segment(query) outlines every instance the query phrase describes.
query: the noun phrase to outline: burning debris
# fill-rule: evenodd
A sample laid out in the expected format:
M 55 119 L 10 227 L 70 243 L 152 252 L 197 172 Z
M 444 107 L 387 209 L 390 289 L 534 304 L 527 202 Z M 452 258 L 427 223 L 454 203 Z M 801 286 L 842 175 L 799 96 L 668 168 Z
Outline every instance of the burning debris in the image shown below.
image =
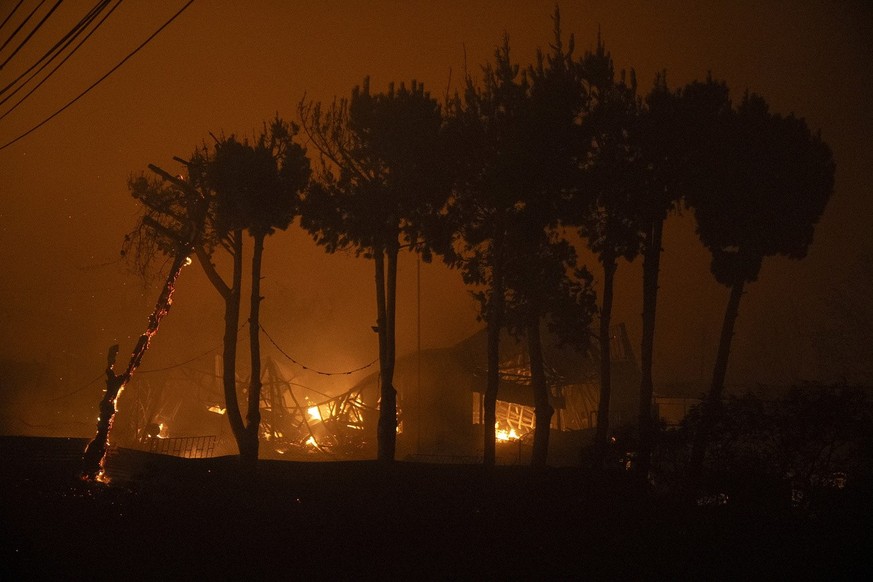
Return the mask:
M 261 435 L 271 450 L 280 455 L 298 454 L 305 455 L 320 453 L 334 458 L 355 456 L 365 450 L 372 441 L 373 434 L 366 427 L 372 427 L 378 415 L 378 409 L 365 403 L 362 387 L 357 387 L 335 397 L 321 394 L 324 400 L 314 401 L 307 396 L 300 398 L 295 393 L 293 383 L 282 379 L 272 360 L 268 360 L 266 367 L 267 376 L 261 398 Z
M 514 428 L 505 429 L 501 429 L 499 422 L 495 424 L 495 428 L 496 440 L 502 442 L 517 441 L 521 438 L 518 434 Z

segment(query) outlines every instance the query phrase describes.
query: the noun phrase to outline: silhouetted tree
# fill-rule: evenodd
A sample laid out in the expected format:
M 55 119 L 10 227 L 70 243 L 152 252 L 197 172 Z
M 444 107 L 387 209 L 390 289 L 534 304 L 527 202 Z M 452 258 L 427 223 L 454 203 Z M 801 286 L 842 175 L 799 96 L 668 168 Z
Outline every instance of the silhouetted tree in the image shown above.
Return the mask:
M 636 94 L 636 79 L 632 70 L 628 84 L 624 71 L 617 80 L 612 59 L 598 33 L 596 50 L 585 54 L 579 63 L 587 97 L 586 107 L 581 122 L 583 141 L 580 145 L 581 166 L 584 170 L 574 188 L 569 191 L 569 206 L 564 214 L 564 224 L 577 226 L 589 249 L 597 255 L 603 269 L 603 287 L 599 321 L 600 389 L 593 459 L 597 464 L 603 461 L 609 434 L 609 412 L 611 392 L 611 342 L 610 333 L 614 283 L 619 257 L 631 262 L 639 253 L 642 240 L 638 213 L 635 205 L 643 188 L 639 152 L 632 140 L 639 118 L 641 104 Z
M 135 258 L 154 257 L 158 252 L 172 257 L 172 261 L 154 309 L 149 319 L 147 329 L 140 337 L 123 373 L 115 375 L 114 368 L 119 347 L 115 345 L 110 348 L 107 359 L 106 378 L 106 389 L 100 403 L 96 434 L 85 450 L 83 457 L 82 478 L 93 481 L 101 478 L 109 436 L 117 409 L 117 399 L 140 364 L 161 321 L 170 309 L 176 282 L 183 267 L 190 263 L 189 257 L 202 240 L 202 230 L 208 202 L 201 194 L 177 178 L 165 175 L 171 184 L 170 188 L 160 190 L 150 196 L 141 198 L 146 210 L 137 228 L 138 236 L 126 238 L 127 243 L 139 244 L 143 253 L 135 253 Z M 142 180 L 131 183 L 143 186 Z M 131 246 L 126 243 L 123 253 Z M 159 173 L 163 172 L 153 167 Z
M 221 239 L 229 238 L 234 246 L 234 280 L 230 288 L 222 280 L 216 287 L 231 300 L 229 325 L 238 326 L 240 266 L 241 236 L 243 230 L 247 230 L 253 240 L 249 328 L 250 340 L 251 373 L 247 399 L 246 423 L 243 423 L 234 385 L 233 395 L 226 404 L 228 418 L 239 447 L 241 462 L 253 470 L 258 457 L 260 414 L 261 372 L 259 339 L 260 287 L 262 258 L 265 238 L 277 229 L 284 230 L 289 226 L 297 212 L 300 196 L 309 183 L 310 165 L 304 148 L 293 141 L 299 127 L 277 117 L 267 125 L 254 143 L 239 141 L 233 135 L 216 142 L 213 156 L 205 157 L 202 177 L 209 189 L 215 192 L 216 235 Z M 225 394 L 227 399 L 229 385 L 225 376 Z M 212 272 L 211 281 L 217 273 L 208 267 Z
M 653 388 L 652 371 L 660 257 L 662 249 L 663 229 L 665 220 L 681 199 L 681 172 L 684 167 L 683 149 L 684 139 L 680 122 L 680 93 L 668 89 L 665 74 L 659 74 L 652 89 L 647 95 L 632 137 L 641 171 L 639 178 L 641 189 L 632 191 L 636 193 L 633 203 L 638 214 L 642 239 L 641 254 L 643 258 L 643 303 L 641 348 L 640 352 L 641 370 L 640 400 L 638 421 L 639 443 L 636 460 L 636 473 L 644 480 L 648 475 L 655 432 L 652 408 Z
M 495 52 L 495 63 L 483 66 L 483 86 L 479 87 L 469 75 L 466 79 L 463 95 L 457 95 L 448 103 L 447 120 L 448 150 L 453 153 L 454 187 L 446 212 L 448 241 L 439 249 L 446 263 L 459 270 L 465 283 L 481 289 L 472 293 L 480 306 L 479 316 L 487 325 L 487 377 L 484 398 L 484 438 L 483 463 L 494 466 L 496 458 L 496 405 L 499 383 L 499 351 L 500 333 L 505 324 L 507 243 L 507 230 L 517 202 L 523 198 L 527 187 L 529 150 L 525 146 L 520 126 L 529 92 L 529 85 L 519 66 L 511 61 L 508 37 L 504 37 L 504 42 Z
M 209 204 L 201 225 L 203 235 L 193 249 L 206 275 L 225 303 L 223 346 L 223 384 L 227 417 L 238 446 L 242 465 L 252 471 L 257 462 L 258 446 L 260 372 L 258 308 L 261 297 L 259 288 L 261 256 L 264 238 L 277 228 L 286 229 L 295 214 L 300 192 L 308 182 L 309 166 L 304 149 L 292 141 L 298 128 L 277 118 L 266 126 L 253 145 L 233 137 L 217 139 L 213 151 L 204 145 L 187 160 L 177 160 L 185 163 L 188 173 L 187 180 L 176 177 L 154 166 L 149 166 L 162 180 L 149 180 L 143 177 L 132 180 L 130 186 L 132 195 L 144 204 L 144 224 L 161 224 L 177 216 L 181 192 L 192 191 L 200 193 Z M 245 422 L 242 415 L 236 386 L 236 362 L 242 287 L 244 233 L 247 229 L 256 241 L 252 264 L 252 295 L 250 321 L 252 372 Z M 160 231 L 139 230 L 129 243 L 143 268 L 169 247 Z M 229 254 L 232 265 L 229 280 L 220 274 L 213 259 L 219 249 Z
M 594 294 L 587 269 L 577 269 L 574 249 L 555 228 L 559 221 L 565 194 L 577 180 L 579 173 L 579 141 L 582 136 L 578 122 L 588 97 L 579 75 L 580 69 L 573 60 L 574 40 L 572 34 L 565 49 L 562 37 L 559 10 L 556 6 L 553 18 L 554 39 L 547 54 L 538 50 L 536 65 L 529 68 L 529 104 L 522 126 L 528 150 L 526 189 L 514 212 L 508 239 L 510 252 L 506 265 L 506 287 L 509 294 L 507 323 L 510 329 L 520 320 L 527 339 L 535 406 L 536 421 L 531 462 L 533 466 L 546 466 L 550 426 L 554 410 L 549 401 L 550 390 L 544 370 L 540 326 L 544 319 L 551 320 L 551 329 L 557 333 L 561 341 L 585 350 L 590 334 L 589 329 L 594 309 Z
M 355 87 L 350 99 L 335 100 L 328 108 L 317 102 L 300 102 L 299 113 L 304 130 L 323 159 L 317 179 L 307 193 L 301 223 L 328 252 L 349 249 L 374 261 L 380 367 L 380 412 L 378 428 L 378 459 L 386 461 L 394 460 L 396 447 L 397 393 L 394 387 L 396 286 L 398 253 L 406 243 L 430 261 L 430 247 L 422 233 L 428 220 L 443 206 L 448 190 L 441 163 L 441 138 L 442 116 L 439 104 L 414 80 L 408 89 L 403 83 L 397 90 L 392 82 L 386 93 L 371 94 L 368 77 L 361 87 Z
M 585 268 L 575 268 L 576 258 L 573 247 L 565 240 L 557 239 L 542 228 L 536 228 L 534 221 L 522 213 L 513 218 L 518 221 L 508 234 L 507 259 L 505 269 L 506 292 L 504 321 L 508 331 L 517 337 L 524 337 L 527 343 L 536 420 L 531 461 L 532 467 L 546 466 L 551 422 L 554 411 L 550 401 L 551 389 L 546 376 L 541 329 L 544 321 L 562 344 L 568 344 L 579 350 L 586 350 L 591 335 L 590 328 L 596 308 L 596 297 L 591 285 L 592 277 Z
M 450 102 L 447 128 L 456 167 L 455 188 L 445 213 L 452 239 L 440 250 L 449 266 L 459 268 L 465 283 L 482 288 L 474 293 L 487 326 L 488 352 L 487 383 L 484 398 L 484 463 L 491 466 L 495 461 L 495 412 L 499 381 L 499 337 L 502 328 L 527 339 L 536 411 L 533 465 L 544 465 L 547 459 L 549 426 L 553 411 L 543 365 L 540 324 L 548 314 L 559 311 L 569 316 L 574 309 L 583 312 L 591 305 L 585 302 L 587 288 L 583 270 L 576 281 L 569 277 L 575 258 L 569 245 L 554 235 L 559 197 L 572 179 L 577 166 L 573 158 L 577 128 L 575 124 L 583 97 L 572 61 L 572 37 L 566 52 L 560 34 L 560 13 L 555 11 L 555 40 L 548 54 L 538 53 L 537 64 L 524 70 L 511 61 L 508 37 L 495 52 L 495 62 L 484 66 L 481 88 L 468 76 L 463 96 L 457 96 Z M 584 317 L 572 320 L 586 330 L 591 311 L 586 322 Z M 569 325 L 560 329 L 569 340 Z
M 695 166 L 703 169 L 690 177 L 687 202 L 694 208 L 699 238 L 713 255 L 711 269 L 718 282 L 730 288 L 711 385 L 693 445 L 690 473 L 695 480 L 703 461 L 706 444 L 722 396 L 732 336 L 745 284 L 757 280 L 764 257 L 779 255 L 795 259 L 804 258 L 813 239 L 814 227 L 820 218 L 833 191 L 835 168 L 831 151 L 818 134 L 813 134 L 803 119 L 771 113 L 765 99 L 748 92 L 734 112 L 722 107 L 715 145 L 707 155 L 698 155 Z M 684 99 L 703 101 L 698 95 L 711 92 L 711 83 L 688 86 Z

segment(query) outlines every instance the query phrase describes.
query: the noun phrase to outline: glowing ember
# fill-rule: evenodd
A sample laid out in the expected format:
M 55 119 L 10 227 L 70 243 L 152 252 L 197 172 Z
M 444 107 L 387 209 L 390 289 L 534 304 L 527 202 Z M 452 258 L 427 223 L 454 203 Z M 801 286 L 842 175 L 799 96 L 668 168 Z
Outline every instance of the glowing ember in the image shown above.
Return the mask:
M 306 441 L 305 443 L 307 446 L 318 447 L 318 444 L 313 436 L 310 436 Z
M 226 408 L 222 408 L 221 406 L 216 404 L 217 405 L 213 405 L 209 406 L 207 410 L 214 413 L 221 415 L 224 415 L 226 411 Z

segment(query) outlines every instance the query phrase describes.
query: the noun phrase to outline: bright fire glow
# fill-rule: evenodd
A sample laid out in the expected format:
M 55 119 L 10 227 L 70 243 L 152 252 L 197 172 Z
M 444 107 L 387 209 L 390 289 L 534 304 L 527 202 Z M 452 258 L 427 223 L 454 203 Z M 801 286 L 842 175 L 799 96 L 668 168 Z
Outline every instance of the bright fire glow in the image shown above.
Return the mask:
M 495 434 L 496 441 L 505 442 L 519 440 L 519 436 L 514 428 L 510 428 L 509 430 L 499 428 L 499 424 L 495 424 L 496 433 Z
M 221 415 L 224 415 L 226 411 L 226 408 L 222 408 L 221 406 L 216 404 L 217 405 L 212 405 L 208 407 L 208 411 Z
M 312 406 L 307 409 L 310 419 L 316 421 L 321 421 L 322 417 L 318 406 Z
M 313 436 L 311 436 L 306 440 L 305 444 L 309 446 L 317 447 L 318 445 L 316 441 Z

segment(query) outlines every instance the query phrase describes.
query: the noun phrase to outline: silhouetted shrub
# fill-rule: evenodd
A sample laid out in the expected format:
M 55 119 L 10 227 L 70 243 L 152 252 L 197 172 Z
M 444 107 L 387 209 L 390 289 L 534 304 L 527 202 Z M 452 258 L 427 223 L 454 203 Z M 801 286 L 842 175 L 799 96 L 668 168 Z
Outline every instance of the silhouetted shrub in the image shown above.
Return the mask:
M 828 490 L 863 487 L 873 478 L 873 405 L 867 389 L 842 385 L 830 386 L 805 385 L 793 387 L 782 396 L 767 398 L 754 394 L 730 397 L 721 403 L 715 414 L 717 419 L 706 453 L 706 467 L 710 478 L 723 483 L 742 479 L 750 490 L 765 483 L 787 485 L 794 506 L 808 506 L 813 498 Z M 686 437 L 679 442 L 687 442 L 700 421 L 703 405 L 699 405 L 689 413 L 681 430 Z

